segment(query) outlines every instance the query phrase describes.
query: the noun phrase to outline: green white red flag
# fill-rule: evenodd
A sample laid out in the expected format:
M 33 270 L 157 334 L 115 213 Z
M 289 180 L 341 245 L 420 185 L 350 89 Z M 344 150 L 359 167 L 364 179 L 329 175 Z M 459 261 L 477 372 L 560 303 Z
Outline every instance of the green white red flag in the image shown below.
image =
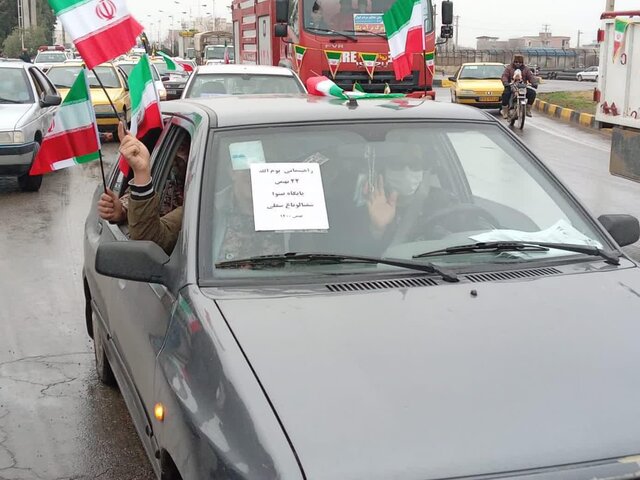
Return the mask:
M 401 80 L 412 72 L 412 58 L 414 53 L 422 53 L 425 48 L 424 15 L 422 4 L 422 0 L 397 0 L 382 17 L 387 37 L 395 74 L 397 80 Z
M 113 59 L 127 52 L 136 45 L 137 38 L 143 30 L 142 26 L 129 14 L 125 0 L 49 0 L 50 5 L 63 26 L 65 31 L 73 41 L 89 70 L 102 63 Z
M 163 52 L 160 51 L 156 53 L 162 57 L 169 71 L 184 71 L 184 69 L 182 65 L 173 60 L 170 56 Z
M 366 93 L 359 84 L 354 84 L 354 88 L 353 91 L 345 93 L 345 91 L 331 80 L 325 76 L 317 76 L 308 78 L 306 83 L 309 96 L 310 95 L 322 96 L 343 99 L 355 98 L 358 99 L 374 99 L 395 98 L 404 97 L 404 94 L 386 94 Z
M 426 52 L 425 55 L 425 63 L 428 71 L 431 73 L 432 77 L 435 75 L 435 51 L 431 51 L 433 52 Z
M 86 70 L 82 69 L 76 79 L 65 99 L 55 114 L 30 170 L 31 175 L 44 174 L 67 167 L 99 159 L 100 155 L 100 145 L 94 108 L 91 101 L 87 78 Z
M 370 78 L 373 79 L 373 77 L 377 62 L 379 54 L 377 53 L 363 53 L 359 52 L 358 54 Z
M 131 122 L 130 133 L 138 139 L 142 138 L 153 129 L 161 129 L 163 125 L 160 110 L 158 94 L 153 81 L 149 59 L 145 53 L 141 58 L 137 64 L 131 71 L 128 78 L 131 102 Z M 120 170 L 126 175 L 129 173 L 129 165 L 121 155 L 119 161 Z
M 341 61 L 343 52 L 339 51 L 325 50 L 324 52 L 328 62 L 329 70 L 331 74 L 334 79 L 338 71 Z
M 296 63 L 298 71 L 300 70 L 307 48 L 301 45 L 294 45 L 294 47 Z
M 613 61 L 616 62 L 624 50 L 626 32 L 631 22 L 629 19 L 620 18 L 616 18 L 615 21 L 614 40 Z

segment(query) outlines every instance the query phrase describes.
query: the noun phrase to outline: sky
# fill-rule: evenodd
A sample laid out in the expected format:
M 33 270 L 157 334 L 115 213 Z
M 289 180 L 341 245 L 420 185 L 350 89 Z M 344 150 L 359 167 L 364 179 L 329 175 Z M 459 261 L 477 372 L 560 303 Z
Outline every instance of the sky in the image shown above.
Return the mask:
M 475 47 L 476 43 L 475 37 L 483 35 L 496 36 L 502 39 L 528 35 L 536 35 L 545 29 L 544 24 L 555 35 L 571 36 L 571 47 L 576 45 L 578 30 L 582 31 L 581 44 L 590 43 L 595 40 L 600 15 L 605 8 L 606 0 L 536 0 L 530 1 L 498 0 L 454 0 L 454 14 L 459 16 L 459 25 L 458 40 L 460 46 Z M 230 0 L 128 0 L 129 8 L 139 21 L 148 29 L 158 32 L 159 26 L 165 33 L 171 24 L 178 29 L 180 19 L 188 20 L 190 12 L 192 16 L 210 15 L 215 7 L 215 15 L 230 18 L 229 10 Z M 640 10 L 640 0 L 616 0 L 616 10 Z M 439 8 L 440 0 L 432 0 Z M 173 19 L 168 17 L 173 14 Z

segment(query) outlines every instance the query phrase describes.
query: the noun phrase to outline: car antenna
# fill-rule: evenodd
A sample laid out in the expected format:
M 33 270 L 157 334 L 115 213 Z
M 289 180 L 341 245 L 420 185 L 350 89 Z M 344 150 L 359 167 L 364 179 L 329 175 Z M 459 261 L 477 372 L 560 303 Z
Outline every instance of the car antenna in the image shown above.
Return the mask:
M 348 100 L 348 101 L 347 105 L 349 109 L 354 109 L 358 107 L 359 106 L 357 100 L 356 96 L 352 96 L 350 93 L 352 92 L 347 92 L 345 91 L 344 93 Z

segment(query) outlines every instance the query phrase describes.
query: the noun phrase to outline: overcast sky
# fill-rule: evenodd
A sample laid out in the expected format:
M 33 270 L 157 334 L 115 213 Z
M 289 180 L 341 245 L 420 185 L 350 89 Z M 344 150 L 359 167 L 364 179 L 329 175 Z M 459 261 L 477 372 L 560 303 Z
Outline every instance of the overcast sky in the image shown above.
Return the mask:
M 453 0 L 455 13 L 459 17 L 459 44 L 463 46 L 476 47 L 475 37 L 483 35 L 496 36 L 502 39 L 526 35 L 535 35 L 542 31 L 545 23 L 554 35 L 572 36 L 571 45 L 575 47 L 578 29 L 582 31 L 581 44 L 590 43 L 595 40 L 600 15 L 605 8 L 606 0 L 532 0 L 528 1 L 500 0 Z M 147 29 L 157 32 L 159 26 L 166 32 L 172 20 L 168 16 L 173 15 L 174 26 L 178 28 L 178 23 L 183 17 L 209 15 L 215 6 L 216 16 L 230 17 L 228 7 L 230 0 L 129 0 L 128 4 L 132 12 Z M 616 10 L 640 9 L 640 0 L 616 0 Z M 440 5 L 440 0 L 432 0 L 435 4 Z

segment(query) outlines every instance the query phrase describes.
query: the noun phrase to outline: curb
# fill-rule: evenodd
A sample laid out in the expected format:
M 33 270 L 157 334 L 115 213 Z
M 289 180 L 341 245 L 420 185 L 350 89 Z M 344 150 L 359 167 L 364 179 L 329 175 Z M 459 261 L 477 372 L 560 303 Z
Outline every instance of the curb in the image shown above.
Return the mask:
M 448 88 L 452 86 L 453 84 L 450 80 L 446 79 L 434 79 L 432 85 L 434 87 L 441 87 Z
M 536 98 L 533 107 L 537 110 L 550 116 L 561 120 L 568 123 L 574 123 L 584 127 L 597 128 L 596 126 L 595 115 L 583 113 L 571 109 L 565 108 L 537 99 Z

